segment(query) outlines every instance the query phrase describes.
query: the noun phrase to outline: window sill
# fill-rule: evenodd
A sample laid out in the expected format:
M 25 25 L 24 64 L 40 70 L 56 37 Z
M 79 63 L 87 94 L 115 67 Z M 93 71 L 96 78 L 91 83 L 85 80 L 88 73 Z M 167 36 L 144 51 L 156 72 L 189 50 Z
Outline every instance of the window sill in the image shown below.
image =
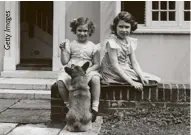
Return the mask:
M 147 27 L 141 26 L 134 32 L 132 33 L 137 34 L 182 34 L 189 35 L 190 33 L 190 28 L 180 28 L 174 27 L 168 28 L 170 27 L 166 28 L 162 27 L 161 28 L 151 27 Z

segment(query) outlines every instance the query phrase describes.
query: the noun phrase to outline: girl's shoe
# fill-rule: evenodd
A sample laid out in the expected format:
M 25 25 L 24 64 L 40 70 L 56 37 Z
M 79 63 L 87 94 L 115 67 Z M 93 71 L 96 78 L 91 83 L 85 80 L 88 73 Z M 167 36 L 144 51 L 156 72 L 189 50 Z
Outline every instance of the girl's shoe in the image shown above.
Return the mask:
M 64 113 L 67 114 L 69 110 L 69 109 L 66 105 L 64 108 Z
M 92 122 L 95 122 L 96 118 L 97 118 L 98 112 L 93 109 L 91 110 L 92 116 Z

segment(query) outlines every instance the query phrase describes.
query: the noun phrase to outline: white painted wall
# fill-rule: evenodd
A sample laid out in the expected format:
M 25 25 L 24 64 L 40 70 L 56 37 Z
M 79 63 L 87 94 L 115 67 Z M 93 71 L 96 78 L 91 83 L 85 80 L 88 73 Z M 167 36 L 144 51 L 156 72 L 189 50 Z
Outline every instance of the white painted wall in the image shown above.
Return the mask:
M 0 1 L 0 71 L 4 70 L 3 69 L 3 64 L 4 50 L 4 31 L 5 17 L 5 2 L 4 1 Z
M 188 35 L 153 35 L 143 34 L 141 35 L 135 34 L 131 36 L 134 37 L 138 38 L 138 46 L 136 51 L 136 55 L 139 62 L 143 70 L 143 71 L 157 75 L 161 77 L 162 81 L 166 82 L 183 83 L 190 83 L 190 36 Z
M 100 37 L 99 39 L 100 31 L 100 2 L 98 1 L 67 1 L 66 4 L 66 25 L 65 23 L 66 28 L 65 33 L 66 31 L 66 39 L 67 37 L 70 41 L 76 39 L 76 37 L 71 31 L 69 22 L 75 18 L 82 17 L 87 17 L 91 20 L 92 20 L 96 28 L 96 30 L 92 37 L 91 36 L 89 40 L 93 41 L 95 43 L 99 43 Z
M 137 38 L 139 44 L 136 51 L 136 55 L 139 62 L 143 70 L 143 71 L 154 74 L 162 78 L 162 81 L 166 82 L 183 83 L 190 83 L 190 35 L 178 35 L 146 34 L 135 34 L 131 36 Z M 66 21 L 65 25 L 66 27 L 65 31 L 66 37 L 70 40 L 76 39 L 75 35 L 71 31 L 69 26 L 69 22 L 73 19 L 82 16 L 87 17 L 93 21 L 96 27 L 96 33 L 89 39 L 96 43 L 100 42 L 100 1 L 85 1 L 81 2 L 75 1 L 66 1 Z M 45 48 L 41 46 L 37 45 L 34 49 L 40 49 L 43 55 L 47 57 L 52 56 L 52 48 Z M 0 48 L 0 71 L 2 68 L 2 58 L 4 49 Z M 0 17 L 1 18 L 3 9 L 2 2 L 0 2 Z M 2 34 L 0 30 L 0 44 L 4 38 L 4 34 Z M 4 22 L 0 20 L 0 27 L 3 27 Z M 25 54 L 25 56 L 29 55 L 32 50 L 28 48 L 29 52 Z

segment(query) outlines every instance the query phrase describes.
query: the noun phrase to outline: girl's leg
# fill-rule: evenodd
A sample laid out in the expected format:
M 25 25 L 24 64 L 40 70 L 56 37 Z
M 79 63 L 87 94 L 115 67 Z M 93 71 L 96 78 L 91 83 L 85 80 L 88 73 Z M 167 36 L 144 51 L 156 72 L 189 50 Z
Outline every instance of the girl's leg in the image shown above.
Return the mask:
M 98 111 L 99 102 L 100 94 L 100 77 L 98 76 L 93 76 L 91 80 L 91 90 L 92 104 L 92 109 L 96 111 L 97 113 Z

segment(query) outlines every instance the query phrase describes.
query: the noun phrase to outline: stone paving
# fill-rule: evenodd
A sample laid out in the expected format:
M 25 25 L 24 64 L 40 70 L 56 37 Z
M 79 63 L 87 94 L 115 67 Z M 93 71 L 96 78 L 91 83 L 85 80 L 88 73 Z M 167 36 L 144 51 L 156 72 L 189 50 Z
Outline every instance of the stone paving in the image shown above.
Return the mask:
M 92 130 L 88 131 L 89 132 L 74 133 L 69 132 L 64 129 L 65 123 L 52 123 L 50 119 L 50 100 L 34 100 L 14 99 L 0 99 L 0 135 L 98 135 L 99 132 L 101 128 L 102 121 L 102 117 L 98 117 L 95 123 L 93 123 L 93 127 Z

